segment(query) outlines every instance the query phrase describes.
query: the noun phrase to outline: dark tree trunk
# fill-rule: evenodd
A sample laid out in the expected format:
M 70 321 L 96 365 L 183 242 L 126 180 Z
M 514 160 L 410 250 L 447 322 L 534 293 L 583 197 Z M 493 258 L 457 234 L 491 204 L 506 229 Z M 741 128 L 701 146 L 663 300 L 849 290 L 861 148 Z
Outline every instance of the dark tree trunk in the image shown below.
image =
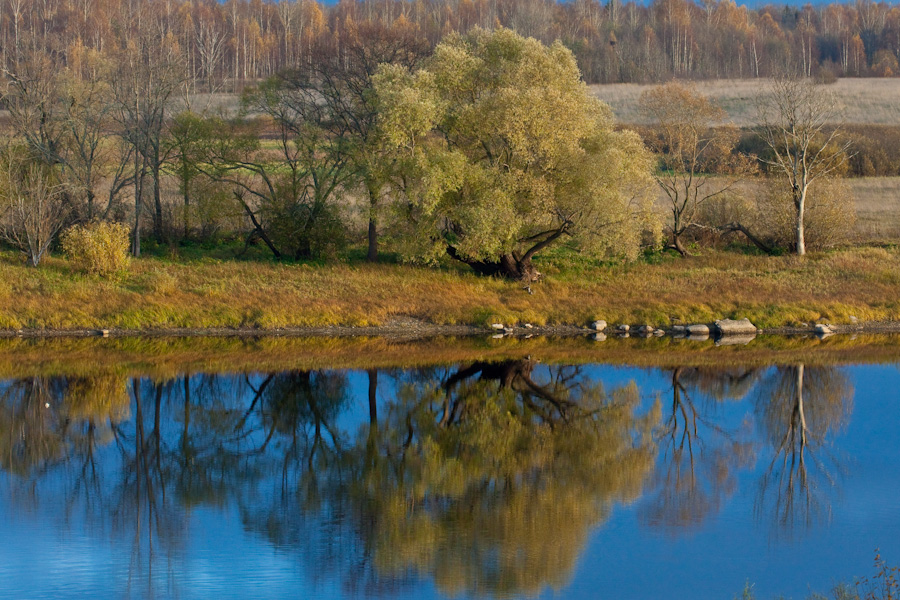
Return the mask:
M 377 423 L 377 383 L 378 373 L 377 369 L 367 369 L 368 379 L 368 400 L 370 424 L 374 427 Z
M 132 243 L 132 253 L 134 257 L 140 257 L 141 251 L 140 222 L 141 212 L 143 201 L 144 169 L 139 161 L 138 154 L 135 152 L 135 209 L 133 234 Z
M 370 212 L 368 226 L 368 243 L 367 260 L 370 262 L 377 262 L 378 258 L 377 220 L 376 213 L 375 213 L 378 201 L 378 195 L 370 184 L 368 190 L 370 205 Z
M 154 216 L 154 235 L 157 243 L 161 244 L 163 241 L 163 212 L 161 200 L 160 179 L 160 166 L 158 160 L 153 165 L 152 173 L 154 192 L 154 205 L 155 209 Z
M 368 241 L 367 262 L 378 262 L 377 222 L 374 216 L 370 216 L 368 226 Z
M 773 249 L 759 238 L 756 236 L 740 223 L 730 223 L 719 228 L 722 232 L 742 232 L 747 238 L 747 239 L 765 253 L 769 254 L 773 254 Z
M 530 254 L 521 259 L 515 253 L 503 254 L 497 262 L 475 260 L 462 257 L 453 246 L 447 246 L 447 254 L 451 257 L 467 264 L 481 275 L 502 277 L 511 280 L 529 282 L 538 281 L 541 277 L 541 273 L 537 271 L 532 262 Z
M 92 221 L 94 217 L 94 213 L 95 195 L 92 189 L 88 189 L 86 197 L 87 201 L 87 210 L 88 214 L 87 216 L 89 221 Z
M 673 249 L 679 253 L 683 257 L 689 256 L 688 255 L 687 251 L 682 242 L 680 234 L 676 232 L 673 232 L 673 239 L 672 244 L 667 247 Z

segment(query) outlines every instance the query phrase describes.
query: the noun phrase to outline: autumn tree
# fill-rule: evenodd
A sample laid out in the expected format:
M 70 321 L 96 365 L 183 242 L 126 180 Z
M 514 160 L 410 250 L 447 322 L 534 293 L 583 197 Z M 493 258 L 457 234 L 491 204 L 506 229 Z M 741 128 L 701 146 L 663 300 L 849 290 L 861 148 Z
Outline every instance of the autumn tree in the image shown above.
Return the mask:
M 842 138 L 841 129 L 835 122 L 839 120 L 839 106 L 833 94 L 808 79 L 786 75 L 775 78 L 769 95 L 761 97 L 758 108 L 762 139 L 771 152 L 769 157 L 762 159 L 787 189 L 794 210 L 795 252 L 801 256 L 806 254 L 806 216 L 810 186 L 816 181 L 839 171 L 847 162 L 850 149 L 850 141 Z
M 733 152 L 739 136 L 736 128 L 720 124 L 728 115 L 716 103 L 698 92 L 692 87 L 675 81 L 646 91 L 640 97 L 641 112 L 653 122 L 648 144 L 658 157 L 659 165 L 654 178 L 668 200 L 672 218 L 669 228 L 671 247 L 683 256 L 687 254 L 682 237 L 692 227 L 700 225 L 700 215 L 703 204 L 727 194 L 749 171 L 751 163 L 744 157 Z
M 451 35 L 440 44 L 422 69 L 411 75 L 402 68 L 387 66 L 377 75 L 376 88 L 384 111 L 382 125 L 402 167 L 396 189 L 403 194 L 409 255 L 433 260 L 444 254 L 470 265 L 478 273 L 534 282 L 540 275 L 531 261 L 538 252 L 567 238 L 592 255 L 613 254 L 632 258 L 637 253 L 644 220 L 638 217 L 649 207 L 650 158 L 636 133 L 614 130 L 611 110 L 587 92 L 571 52 L 558 43 L 548 47 L 503 28 L 493 32 L 477 29 L 467 36 Z

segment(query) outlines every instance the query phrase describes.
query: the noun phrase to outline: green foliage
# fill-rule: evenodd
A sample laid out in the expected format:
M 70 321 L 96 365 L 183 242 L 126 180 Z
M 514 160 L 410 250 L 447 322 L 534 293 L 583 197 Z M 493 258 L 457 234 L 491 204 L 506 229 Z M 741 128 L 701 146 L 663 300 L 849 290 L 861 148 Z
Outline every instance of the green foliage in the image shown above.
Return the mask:
M 129 251 L 130 231 L 126 225 L 120 223 L 102 222 L 89 223 L 91 224 L 73 226 L 66 230 L 61 237 L 62 249 L 77 268 L 87 273 L 105 277 L 110 277 L 123 274 L 128 270 L 130 259 Z
M 649 220 L 650 158 L 636 133 L 614 130 L 611 110 L 587 92 L 571 52 L 558 43 L 548 47 L 503 28 L 493 32 L 477 29 L 466 36 L 448 35 L 422 70 L 412 75 L 400 68 L 383 67 L 375 79 L 385 136 L 396 154 L 394 189 L 404 196 L 403 215 L 407 228 L 405 255 L 433 261 L 450 250 L 465 262 L 495 262 L 507 254 L 524 261 L 562 236 L 573 239 L 584 253 L 637 257 L 643 227 Z

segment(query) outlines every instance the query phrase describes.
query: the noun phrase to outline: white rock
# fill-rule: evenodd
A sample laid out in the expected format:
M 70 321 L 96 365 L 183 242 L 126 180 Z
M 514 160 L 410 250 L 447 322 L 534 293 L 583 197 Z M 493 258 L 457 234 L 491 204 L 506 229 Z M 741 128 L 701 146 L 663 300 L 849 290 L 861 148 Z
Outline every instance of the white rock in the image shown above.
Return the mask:
M 607 337 L 604 333 L 600 332 L 599 332 L 592 335 L 591 339 L 596 342 L 601 342 L 606 341 Z
M 741 335 L 756 334 L 757 328 L 747 319 L 745 318 L 740 320 L 730 320 L 732 319 L 717 320 L 715 323 L 716 328 L 721 335 Z
M 630 326 L 626 324 L 621 324 L 616 328 L 621 332 L 627 332 L 630 330 Z
M 704 335 L 709 336 L 710 330 L 708 326 L 704 324 L 694 324 L 688 326 L 686 330 L 688 334 L 692 336 L 699 335 Z
M 489 326 L 493 329 L 497 330 L 501 330 L 505 328 L 505 326 L 501 323 L 493 323 Z
M 642 334 L 650 334 L 654 331 L 654 327 L 648 324 L 646 324 L 640 327 L 639 326 L 638 332 Z
M 816 333 L 820 335 L 825 335 L 832 334 L 835 332 L 826 324 L 816 324 L 814 329 Z
M 527 329 L 533 329 L 533 324 L 529 323 L 525 323 L 524 326 Z
M 594 330 L 599 332 L 605 330 L 607 326 L 607 322 L 603 320 L 596 320 L 591 324 L 590 328 Z

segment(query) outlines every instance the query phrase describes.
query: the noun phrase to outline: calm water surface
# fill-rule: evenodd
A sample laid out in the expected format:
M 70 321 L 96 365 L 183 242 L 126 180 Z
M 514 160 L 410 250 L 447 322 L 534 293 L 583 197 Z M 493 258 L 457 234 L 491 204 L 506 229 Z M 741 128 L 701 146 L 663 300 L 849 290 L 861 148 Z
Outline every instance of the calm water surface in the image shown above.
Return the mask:
M 0 392 L 0 598 L 108 597 L 223 598 L 447 598 L 488 597 L 597 598 L 733 598 L 751 580 L 757 597 L 806 597 L 810 591 L 828 592 L 833 583 L 871 574 L 875 548 L 892 564 L 900 563 L 900 374 L 896 365 L 641 368 L 601 365 L 547 365 L 526 359 L 411 369 L 293 371 L 273 373 L 205 373 L 165 380 L 117 375 L 115 369 L 82 377 L 41 375 L 2 381 Z

